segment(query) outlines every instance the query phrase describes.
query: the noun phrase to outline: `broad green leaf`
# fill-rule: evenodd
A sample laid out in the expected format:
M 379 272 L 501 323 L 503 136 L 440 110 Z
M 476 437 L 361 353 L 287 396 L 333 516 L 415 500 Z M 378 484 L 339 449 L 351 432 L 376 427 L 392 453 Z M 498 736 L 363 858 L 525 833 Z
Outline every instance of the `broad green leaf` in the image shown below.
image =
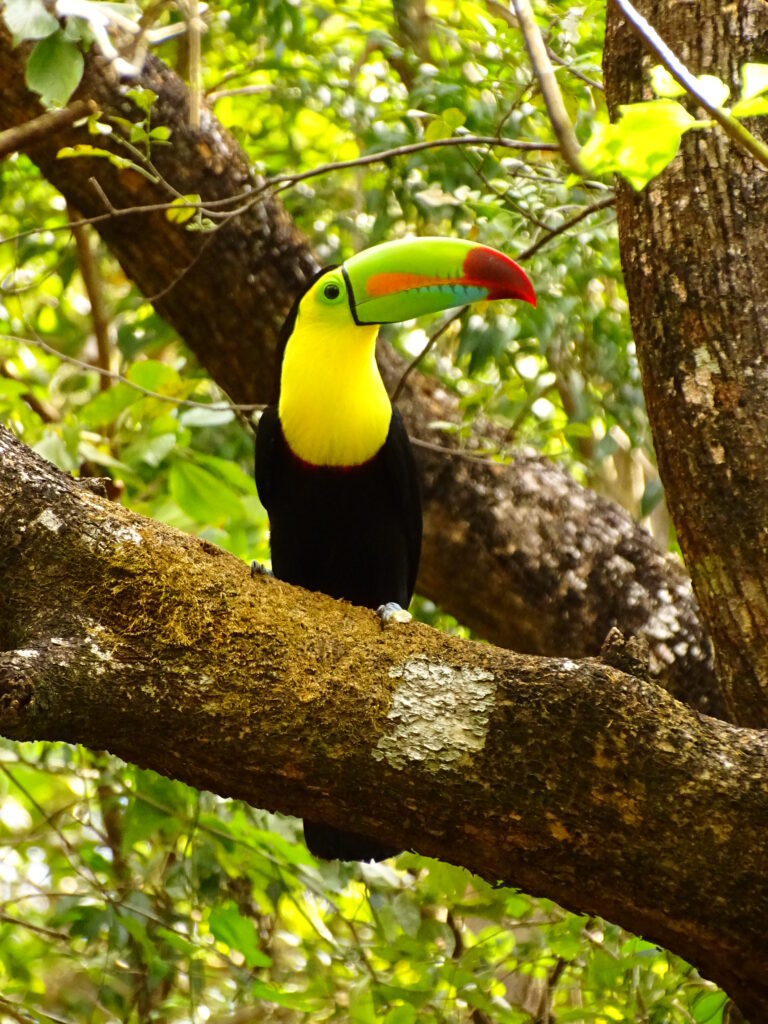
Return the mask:
M 16 45 L 23 40 L 42 39 L 48 37 L 59 29 L 59 22 L 46 8 L 42 0 L 5 0 L 4 9 L 2 15 Z
M 749 100 L 768 91 L 768 64 L 762 63 L 746 62 L 741 68 L 742 87 L 741 92 L 741 101 Z
M 244 472 L 240 465 L 234 461 L 206 454 L 200 453 L 196 460 L 199 465 L 203 466 L 234 489 L 249 496 L 255 494 L 255 482 L 252 474 Z
M 173 464 L 170 473 L 170 493 L 181 509 L 199 523 L 209 525 L 217 525 L 229 520 L 238 520 L 242 518 L 243 511 L 238 497 L 230 487 L 201 467 L 186 461 L 178 461 Z
M 440 115 L 443 121 L 453 130 L 463 125 L 466 121 L 466 113 L 457 107 L 451 107 L 442 111 Z
M 181 379 L 177 371 L 166 363 L 151 359 L 137 362 L 132 365 L 126 376 L 132 382 L 149 391 L 170 394 L 176 392 L 181 386 Z
M 727 997 L 724 992 L 717 991 L 704 993 L 696 999 L 693 1009 L 693 1019 L 699 1024 L 722 1024 L 724 1011 L 727 1001 Z
M 113 423 L 121 412 L 143 398 L 141 393 L 123 382 L 119 382 L 105 391 L 101 391 L 81 409 L 80 416 L 85 425 L 92 426 Z
M 651 85 L 655 94 L 661 98 L 676 98 L 685 95 L 686 91 L 663 65 L 657 64 L 651 70 Z
M 759 95 L 752 98 L 744 100 L 739 100 L 731 109 L 731 114 L 736 117 L 743 118 L 768 114 L 768 96 L 764 95 Z
M 250 967 L 269 967 L 273 960 L 260 949 L 258 932 L 252 919 L 242 915 L 233 901 L 211 911 L 209 925 L 211 932 L 218 941 L 222 942 L 232 949 L 239 951 L 245 959 L 246 964 Z
M 445 138 L 450 137 L 453 133 L 451 128 L 443 119 L 438 117 L 432 120 L 427 127 L 425 134 L 426 141 L 436 141 Z
M 671 162 L 677 153 L 682 135 L 696 121 L 682 105 L 672 100 L 656 100 L 619 107 L 620 117 L 616 123 L 608 125 L 597 125 L 592 136 L 583 147 L 580 156 L 585 167 L 596 173 L 619 172 L 638 190 L 642 188 Z
M 59 30 L 36 43 L 27 61 L 25 75 L 26 83 L 31 90 L 39 94 L 46 105 L 65 105 L 77 87 L 82 76 L 84 65 L 83 54 L 77 45 L 65 39 L 63 32 Z

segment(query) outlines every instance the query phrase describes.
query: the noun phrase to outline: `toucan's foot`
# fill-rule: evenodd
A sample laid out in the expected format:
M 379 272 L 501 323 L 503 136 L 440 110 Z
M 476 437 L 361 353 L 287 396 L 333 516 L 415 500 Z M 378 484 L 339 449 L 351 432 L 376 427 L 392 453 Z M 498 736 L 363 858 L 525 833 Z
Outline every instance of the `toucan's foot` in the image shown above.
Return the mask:
M 410 613 L 396 602 L 388 602 L 377 608 L 377 613 L 381 620 L 382 626 L 385 627 L 395 622 L 406 623 L 411 621 L 412 617 Z
M 262 563 L 252 560 L 250 566 L 251 577 L 253 578 L 259 575 L 263 575 L 273 577 L 273 572 L 265 567 Z

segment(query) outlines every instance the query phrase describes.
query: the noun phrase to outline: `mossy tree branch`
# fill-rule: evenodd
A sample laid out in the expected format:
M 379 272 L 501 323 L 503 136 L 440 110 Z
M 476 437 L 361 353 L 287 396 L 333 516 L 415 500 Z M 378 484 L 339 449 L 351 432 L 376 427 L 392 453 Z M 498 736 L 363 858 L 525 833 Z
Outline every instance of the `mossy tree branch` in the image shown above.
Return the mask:
M 574 909 L 604 915 L 686 956 L 729 991 L 748 1013 L 768 996 L 768 876 L 768 737 L 693 713 L 656 686 L 598 660 L 562 661 L 516 655 L 485 644 L 466 642 L 417 624 L 383 630 L 372 613 L 262 577 L 252 580 L 241 562 L 211 545 L 129 512 L 61 473 L 0 428 L 0 733 L 15 739 L 57 739 L 107 749 L 135 763 L 255 805 L 354 826 L 383 840 L 462 864 L 483 875 L 547 895 Z

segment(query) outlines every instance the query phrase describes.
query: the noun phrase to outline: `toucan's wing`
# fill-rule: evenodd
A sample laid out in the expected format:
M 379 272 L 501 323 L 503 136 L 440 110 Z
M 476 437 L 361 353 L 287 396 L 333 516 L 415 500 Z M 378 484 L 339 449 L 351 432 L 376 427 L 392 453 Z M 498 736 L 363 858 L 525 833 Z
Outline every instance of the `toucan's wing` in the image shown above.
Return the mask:
M 422 514 L 419 478 L 411 445 L 403 420 L 398 410 L 393 406 L 391 423 L 384 449 L 385 460 L 395 492 L 399 497 L 401 503 L 402 523 L 405 531 L 408 559 L 408 591 L 411 596 L 415 587 L 421 549 L 422 533 Z
M 259 498 L 263 506 L 269 511 L 271 502 L 274 464 L 280 441 L 281 428 L 278 416 L 278 410 L 276 405 L 271 405 L 264 410 L 259 421 L 256 437 L 255 458 L 255 479 Z

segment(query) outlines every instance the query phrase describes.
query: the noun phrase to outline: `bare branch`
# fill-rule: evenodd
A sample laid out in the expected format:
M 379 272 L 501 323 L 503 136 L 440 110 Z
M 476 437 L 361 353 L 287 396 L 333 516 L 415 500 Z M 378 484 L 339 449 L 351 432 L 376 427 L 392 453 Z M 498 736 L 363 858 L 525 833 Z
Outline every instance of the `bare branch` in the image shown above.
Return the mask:
M 31 120 L 0 133 L 0 159 L 25 148 L 89 115 L 96 109 L 95 104 L 86 100 L 78 100 L 67 107 L 42 114 Z

